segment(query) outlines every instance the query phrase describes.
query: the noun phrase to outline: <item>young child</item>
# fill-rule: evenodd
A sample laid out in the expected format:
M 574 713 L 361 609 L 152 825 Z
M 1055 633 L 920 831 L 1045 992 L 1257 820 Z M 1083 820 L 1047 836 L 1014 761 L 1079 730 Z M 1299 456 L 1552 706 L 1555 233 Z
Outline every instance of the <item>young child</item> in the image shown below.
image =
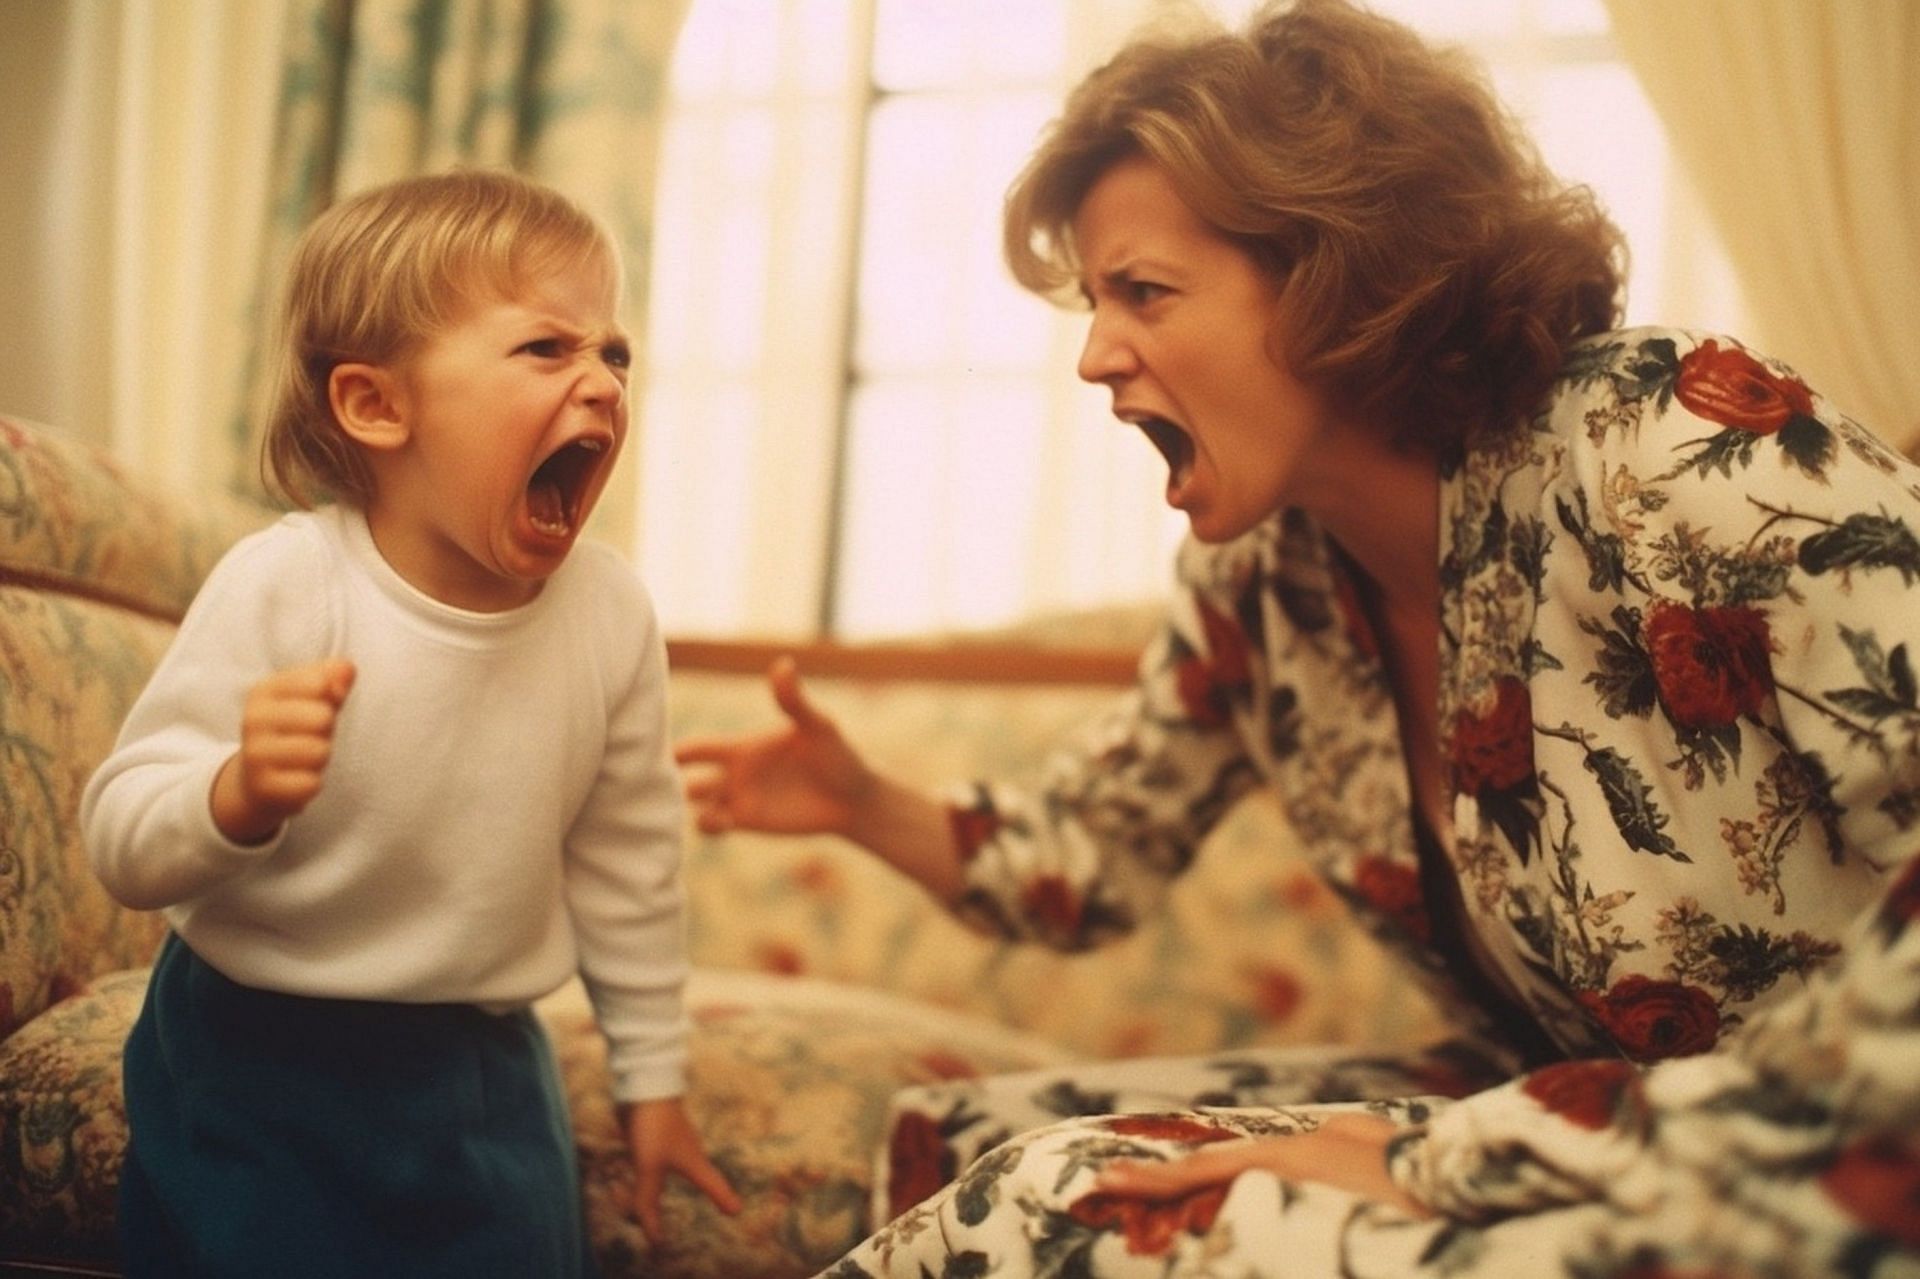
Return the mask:
M 85 836 L 98 876 L 129 907 L 163 910 L 171 926 L 124 1060 L 130 1143 L 122 1183 L 121 1228 L 129 1275 L 568 1276 L 591 1273 L 565 1105 L 549 1046 L 528 1004 L 581 973 L 605 1035 L 637 1173 L 636 1213 L 655 1239 L 663 1173 L 679 1173 L 729 1213 L 740 1205 L 683 1110 L 681 800 L 664 730 L 664 651 L 644 589 L 612 550 L 576 541 L 626 436 L 629 344 L 618 323 L 619 254 L 599 225 L 557 193 L 511 175 L 468 172 L 402 181 L 337 204 L 305 232 L 288 278 L 282 372 L 266 448 L 269 475 L 302 509 L 237 545 L 212 573 L 82 801 Z

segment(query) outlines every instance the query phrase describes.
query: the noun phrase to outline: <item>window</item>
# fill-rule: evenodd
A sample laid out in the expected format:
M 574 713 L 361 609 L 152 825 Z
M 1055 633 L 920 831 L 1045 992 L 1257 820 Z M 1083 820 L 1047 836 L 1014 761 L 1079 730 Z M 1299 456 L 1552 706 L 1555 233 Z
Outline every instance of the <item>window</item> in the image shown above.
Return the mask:
M 1072 373 L 1086 321 L 1018 291 L 999 264 L 1000 199 L 1068 87 L 1156 8 L 1156 0 L 694 0 L 674 63 L 653 250 L 648 359 L 639 411 L 639 558 L 670 633 L 870 637 L 1000 624 L 1031 612 L 1158 596 L 1183 522 L 1161 504 L 1164 471 L 1153 449 L 1109 417 L 1105 391 L 1080 385 Z M 1440 38 L 1472 44 L 1557 171 L 1598 189 L 1635 247 L 1629 318 L 1740 328 L 1729 275 L 1669 172 L 1659 123 L 1611 48 L 1600 0 L 1389 0 L 1375 5 Z M 1248 0 L 1213 0 L 1230 22 L 1254 7 Z

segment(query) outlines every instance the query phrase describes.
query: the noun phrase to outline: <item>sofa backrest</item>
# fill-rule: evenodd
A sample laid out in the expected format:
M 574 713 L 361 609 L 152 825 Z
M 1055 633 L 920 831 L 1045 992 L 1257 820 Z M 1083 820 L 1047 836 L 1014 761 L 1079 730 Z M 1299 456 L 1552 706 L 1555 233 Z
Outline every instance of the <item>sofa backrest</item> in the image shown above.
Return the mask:
M 91 873 L 81 845 L 76 812 L 81 794 L 207 572 L 230 542 L 265 518 L 257 508 L 215 498 L 189 503 L 139 483 L 108 458 L 39 426 L 0 416 L 0 1039 L 99 973 L 146 962 L 163 930 L 158 916 L 125 910 L 110 899 Z
M 1420 1043 L 1445 1029 L 1434 1006 L 1312 871 L 1272 795 L 1256 791 L 1207 837 L 1191 869 L 1133 935 L 1093 951 L 1067 954 L 975 934 L 880 860 L 832 836 L 693 835 L 688 851 L 690 932 L 696 965 L 796 974 L 864 985 L 997 1020 L 1093 1058 L 1187 1055 L 1286 1045 L 1365 1044 L 1379 1050 Z M 844 661 L 821 646 L 802 646 L 797 655 L 811 701 L 834 717 L 883 771 L 931 789 L 974 778 L 1035 779 L 1053 753 L 1111 705 L 1113 663 L 1093 660 L 1090 645 L 1139 652 L 1147 628 L 1131 617 L 1090 615 L 1035 619 L 997 636 L 993 663 L 947 637 L 934 661 L 872 663 L 870 650 Z M 670 643 L 673 730 L 677 739 L 765 732 L 779 720 L 762 674 L 773 651 L 762 645 Z M 1010 682 L 1004 671 L 1041 663 L 1064 677 L 1055 682 Z M 1044 663 L 1006 653 L 1009 642 L 1044 652 Z M 1063 661 L 1056 644 L 1080 651 Z

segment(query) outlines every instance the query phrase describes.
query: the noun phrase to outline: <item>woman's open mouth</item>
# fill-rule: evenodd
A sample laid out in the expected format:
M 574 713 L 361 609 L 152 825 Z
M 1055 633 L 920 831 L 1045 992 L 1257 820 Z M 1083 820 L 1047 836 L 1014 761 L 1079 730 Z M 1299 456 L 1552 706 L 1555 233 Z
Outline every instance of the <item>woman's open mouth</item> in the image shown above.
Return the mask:
M 1146 417 L 1135 420 L 1136 424 L 1166 460 L 1169 470 L 1169 494 L 1177 492 L 1189 477 L 1195 454 L 1192 440 L 1185 430 L 1168 420 L 1160 417 Z
M 609 454 L 609 441 L 596 437 L 582 437 L 559 448 L 537 468 L 527 488 L 527 506 L 530 522 L 537 531 L 548 536 L 565 537 L 575 532 L 584 517 L 587 498 L 593 487 L 593 481 Z

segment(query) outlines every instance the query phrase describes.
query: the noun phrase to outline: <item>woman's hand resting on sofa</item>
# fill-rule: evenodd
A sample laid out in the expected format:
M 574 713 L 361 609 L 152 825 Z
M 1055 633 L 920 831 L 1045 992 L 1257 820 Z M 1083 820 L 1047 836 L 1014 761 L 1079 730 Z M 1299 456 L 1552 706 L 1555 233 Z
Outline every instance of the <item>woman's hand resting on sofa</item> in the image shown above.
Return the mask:
M 830 833 L 852 840 L 919 882 L 943 901 L 957 897 L 963 884 L 959 855 L 944 804 L 873 770 L 845 738 L 834 721 L 814 707 L 802 689 L 793 660 L 783 656 L 770 668 L 768 677 L 775 701 L 788 723 L 766 734 L 727 739 L 699 739 L 681 743 L 674 752 L 679 764 L 696 766 L 686 786 L 699 829 L 710 834 L 740 829 L 785 834 Z
M 1407 1195 L 1391 1178 L 1387 1169 L 1386 1148 L 1397 1127 L 1390 1121 L 1368 1114 L 1343 1114 L 1330 1117 L 1316 1129 L 1295 1134 L 1222 1143 L 1167 1162 L 1123 1161 L 1112 1164 L 1099 1176 L 1098 1190 L 1132 1196 L 1169 1199 L 1211 1185 L 1231 1182 L 1245 1171 L 1268 1171 L 1287 1182 L 1318 1182 L 1393 1206 L 1416 1218 L 1430 1217 L 1431 1211 Z

